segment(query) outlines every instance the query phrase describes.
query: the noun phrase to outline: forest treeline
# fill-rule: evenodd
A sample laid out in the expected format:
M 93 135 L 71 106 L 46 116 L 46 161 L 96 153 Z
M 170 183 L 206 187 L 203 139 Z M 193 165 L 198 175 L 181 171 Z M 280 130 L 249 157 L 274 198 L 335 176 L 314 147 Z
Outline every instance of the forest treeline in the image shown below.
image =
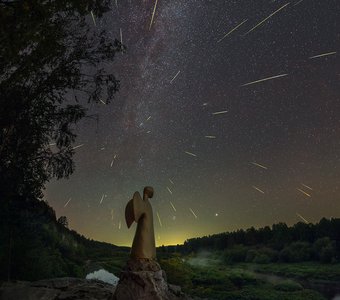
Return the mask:
M 116 246 L 107 243 L 95 241 L 87 238 L 68 228 L 65 217 L 56 218 L 55 211 L 46 202 L 30 198 L 18 198 L 0 202 L 0 280 L 35 280 L 47 278 L 64 277 L 84 277 L 86 274 L 86 267 L 92 261 L 96 261 L 103 257 L 111 257 L 121 252 L 125 252 L 130 249 Z
M 274 224 L 272 227 L 267 226 L 257 229 L 253 227 L 245 230 L 241 229 L 236 231 L 216 234 L 199 238 L 192 238 L 185 241 L 184 245 L 162 247 L 161 252 L 178 252 L 185 253 L 198 252 L 203 250 L 216 251 L 223 251 L 224 260 L 228 263 L 241 262 L 268 263 L 273 262 L 288 262 L 319 261 L 325 263 L 334 263 L 340 261 L 340 218 L 335 218 L 329 219 L 323 218 L 316 224 L 300 222 L 290 227 L 283 223 Z
M 54 211 L 43 200 L 43 191 L 49 181 L 55 179 L 68 178 L 73 172 L 76 166 L 73 160 L 76 138 L 75 125 L 84 118 L 98 120 L 98 116 L 87 114 L 88 107 L 104 101 L 109 105 L 120 86 L 111 66 L 116 54 L 125 52 L 126 47 L 111 34 L 105 27 L 93 26 L 91 16 L 99 22 L 102 17 L 112 9 L 112 0 L 84 0 L 16 1 L 0 0 L 0 206 L 0 279 L 34 280 L 43 278 L 65 276 L 83 276 L 86 260 L 102 255 L 110 255 L 117 247 L 88 240 L 67 228 L 67 220 L 63 218 L 57 220 Z

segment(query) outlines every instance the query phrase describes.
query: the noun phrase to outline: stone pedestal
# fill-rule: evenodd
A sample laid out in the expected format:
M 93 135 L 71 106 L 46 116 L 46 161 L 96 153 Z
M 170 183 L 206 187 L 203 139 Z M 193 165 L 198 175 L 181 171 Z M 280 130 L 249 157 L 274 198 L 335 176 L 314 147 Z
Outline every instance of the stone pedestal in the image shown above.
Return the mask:
M 130 259 L 120 275 L 120 279 L 113 296 L 112 300 L 167 300 L 188 299 L 181 291 L 180 287 L 168 285 L 165 272 L 161 268 L 159 264 L 155 260 L 143 259 Z

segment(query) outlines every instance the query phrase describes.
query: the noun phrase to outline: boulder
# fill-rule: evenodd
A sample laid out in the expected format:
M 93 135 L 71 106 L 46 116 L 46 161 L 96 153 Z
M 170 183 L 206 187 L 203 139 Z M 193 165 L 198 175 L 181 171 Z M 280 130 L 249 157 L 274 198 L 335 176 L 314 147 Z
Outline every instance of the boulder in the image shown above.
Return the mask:
M 114 294 L 111 300 L 169 300 L 190 299 L 183 294 L 180 287 L 167 284 L 166 274 L 155 260 L 149 259 L 130 259 L 120 275 L 120 279 L 117 286 Z
M 0 300 L 17 300 L 21 299 L 30 300 L 74 300 L 78 299 L 87 300 L 110 300 L 113 294 L 115 287 L 112 285 L 99 281 L 74 278 L 58 278 L 54 279 L 43 280 L 32 282 L 5 282 L 0 285 Z

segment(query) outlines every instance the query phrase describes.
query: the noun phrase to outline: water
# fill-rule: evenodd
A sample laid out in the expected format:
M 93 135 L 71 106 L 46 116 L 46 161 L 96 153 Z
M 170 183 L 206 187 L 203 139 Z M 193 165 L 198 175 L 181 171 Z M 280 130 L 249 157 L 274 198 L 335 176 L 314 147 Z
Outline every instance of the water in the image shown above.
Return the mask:
M 115 286 L 118 284 L 119 278 L 113 274 L 109 272 L 104 269 L 99 269 L 101 270 L 95 271 L 86 275 L 86 279 L 94 279 L 99 280 L 104 282 Z

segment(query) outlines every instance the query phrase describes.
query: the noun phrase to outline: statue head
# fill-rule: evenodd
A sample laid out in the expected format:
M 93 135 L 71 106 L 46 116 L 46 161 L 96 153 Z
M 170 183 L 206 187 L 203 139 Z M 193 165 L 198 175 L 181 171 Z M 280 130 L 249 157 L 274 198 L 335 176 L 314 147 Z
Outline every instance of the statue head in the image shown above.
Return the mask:
M 152 198 L 154 193 L 154 191 L 152 187 L 150 186 L 146 186 L 143 191 L 143 197 L 144 199 L 146 195 L 148 198 Z

